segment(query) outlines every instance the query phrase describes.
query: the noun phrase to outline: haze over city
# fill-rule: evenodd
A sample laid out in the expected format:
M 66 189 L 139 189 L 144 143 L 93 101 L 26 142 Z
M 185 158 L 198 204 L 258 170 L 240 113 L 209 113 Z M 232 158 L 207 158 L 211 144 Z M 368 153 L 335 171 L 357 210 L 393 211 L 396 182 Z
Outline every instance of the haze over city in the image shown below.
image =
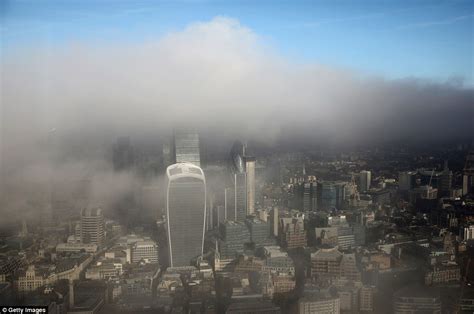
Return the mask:
M 252 313 L 316 313 L 322 304 L 332 304 L 329 313 L 403 312 L 402 293 L 427 289 L 452 297 L 426 305 L 432 313 L 469 311 L 472 276 L 467 270 L 472 266 L 474 161 L 473 3 L 469 1 L 260 1 L 118 1 L 3 1 L 0 5 L 1 74 L 0 123 L 0 258 L 0 305 L 45 306 L 59 313 L 74 313 L 86 308 L 90 313 L 137 312 L 235 313 L 245 308 Z M 436 284 L 425 275 L 447 266 L 455 277 Z M 318 256 L 337 259 L 337 275 L 321 272 Z M 272 268 L 271 255 L 285 256 L 285 275 Z M 28 283 L 28 272 L 44 273 L 41 286 Z M 111 296 L 109 300 L 85 293 L 91 286 Z M 64 275 L 58 270 L 75 263 L 78 270 Z M 141 288 L 127 286 L 129 278 L 140 278 Z M 45 287 L 66 297 L 55 301 Z M 445 240 L 443 254 L 433 249 Z M 445 257 L 439 261 L 427 261 L 433 255 Z M 414 281 L 411 271 L 425 276 Z M 420 246 L 425 255 L 411 254 Z M 173 282 L 176 273 L 187 279 Z M 385 271 L 375 275 L 373 267 Z M 282 279 L 286 288 L 277 287 Z

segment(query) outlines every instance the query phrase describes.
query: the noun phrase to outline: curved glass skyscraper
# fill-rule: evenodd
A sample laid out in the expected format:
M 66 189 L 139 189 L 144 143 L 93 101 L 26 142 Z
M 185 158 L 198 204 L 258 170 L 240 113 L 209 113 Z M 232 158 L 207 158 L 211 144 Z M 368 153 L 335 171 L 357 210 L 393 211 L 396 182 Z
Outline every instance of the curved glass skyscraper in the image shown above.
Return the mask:
M 205 177 L 202 169 L 195 165 L 190 163 L 178 163 L 168 167 L 166 172 L 167 176 L 166 210 L 167 216 L 168 242 L 169 247 L 170 265 L 172 267 L 189 266 L 193 260 L 202 255 L 203 251 L 206 210 L 206 186 Z

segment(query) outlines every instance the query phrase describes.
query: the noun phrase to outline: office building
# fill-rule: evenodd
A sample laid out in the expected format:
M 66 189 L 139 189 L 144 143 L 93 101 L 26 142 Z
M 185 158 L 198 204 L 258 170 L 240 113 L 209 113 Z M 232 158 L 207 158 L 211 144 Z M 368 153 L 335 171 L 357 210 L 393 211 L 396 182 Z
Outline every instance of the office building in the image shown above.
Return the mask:
M 247 226 L 242 222 L 230 221 L 220 224 L 220 229 L 221 239 L 219 242 L 219 248 L 220 256 L 225 259 L 228 258 L 234 258 L 238 255 L 243 253 L 245 244 L 251 241 L 250 234 Z
M 234 220 L 236 219 L 235 204 L 235 192 L 233 184 L 232 187 L 228 187 L 224 189 L 224 213 L 223 222 L 227 220 Z
M 238 141 L 236 141 L 233 146 L 230 153 L 229 167 L 229 171 L 231 176 L 232 186 L 234 193 L 233 197 L 234 203 L 233 205 L 234 213 L 230 219 L 243 222 L 247 215 L 247 207 L 248 203 L 247 199 L 248 195 L 247 186 L 247 179 L 246 164 L 244 154 L 245 149 L 242 143 Z M 226 198 L 226 203 L 229 204 L 230 198 L 228 195 Z
M 361 281 L 361 273 L 357 267 L 356 258 L 354 253 L 349 253 L 351 254 L 343 254 L 340 264 L 340 276 L 348 280 L 353 281 Z
M 318 207 L 318 209 L 329 210 L 336 207 L 337 203 L 337 196 L 336 185 L 332 182 L 321 182 L 319 185 Z
M 95 244 L 99 246 L 103 245 L 105 238 L 105 232 L 104 217 L 101 208 L 84 208 L 81 212 L 81 221 L 77 228 L 76 233 L 79 236 L 81 243 L 88 244 Z
M 302 217 L 285 217 L 280 219 L 280 228 L 279 232 L 281 245 L 285 248 L 290 249 L 301 247 L 305 247 L 307 244 L 307 239 L 306 232 L 304 226 L 304 221 Z
M 167 188 L 166 195 L 166 209 L 170 263 L 170 267 L 189 266 L 193 260 L 202 255 L 203 251 L 205 226 L 206 208 L 206 183 L 204 174 L 201 168 L 191 163 L 179 163 L 168 167 L 166 173 L 167 177 L 166 184 Z
M 134 151 L 130 141 L 130 137 L 119 137 L 113 147 L 113 165 L 115 171 L 119 171 L 130 170 L 134 164 L 135 160 L 134 159 Z
M 173 155 L 175 163 L 191 163 L 198 167 L 201 167 L 200 146 L 199 134 L 194 131 L 184 130 L 175 130 L 173 136 Z
M 445 161 L 445 163 L 443 171 L 441 172 L 439 185 L 438 189 L 440 193 L 440 196 L 446 196 L 446 197 L 450 196 L 452 189 L 452 185 L 453 175 L 452 171 L 449 170 L 447 161 Z
M 393 314 L 420 313 L 441 314 L 441 301 L 439 293 L 435 290 L 430 289 L 426 287 L 420 286 L 407 286 L 402 288 L 396 292 L 393 297 Z
M 465 227 L 464 230 L 464 240 L 473 240 L 474 238 L 474 225 L 470 225 L 469 227 Z
M 142 241 L 138 241 L 134 243 L 131 249 L 131 255 L 132 263 L 137 263 L 142 261 L 146 263 L 158 263 L 158 246 L 154 241 L 150 240 L 144 240 Z
M 303 297 L 298 300 L 298 314 L 311 314 L 315 313 L 336 314 L 340 314 L 340 300 L 338 296 L 334 296 L 327 291 L 323 291 L 310 293 L 310 294 L 305 293 Z
M 270 221 L 271 225 L 270 230 L 271 228 L 271 234 L 276 237 L 278 237 L 279 223 L 279 209 L 275 207 L 271 210 L 270 215 Z
M 359 295 L 359 310 L 362 311 L 370 312 L 374 311 L 374 295 L 376 292 L 376 288 L 373 286 L 363 286 L 360 288 Z
M 399 172 L 399 191 L 403 192 L 407 192 L 414 188 L 415 184 L 416 174 L 416 172 L 410 171 L 406 171 L 402 172 Z
M 466 195 L 474 192 L 474 151 L 470 151 L 466 157 L 465 163 L 463 171 L 462 193 L 462 195 Z
M 247 219 L 246 222 L 248 228 L 250 232 L 251 240 L 257 248 L 263 246 L 269 242 L 270 231 L 270 227 L 269 223 L 264 221 L 257 218 L 253 218 L 255 219 Z
M 298 187 L 299 191 L 299 197 L 301 197 L 302 203 L 301 202 L 302 210 L 306 212 L 318 210 L 317 209 L 317 196 L 318 190 L 317 192 L 318 187 L 317 182 L 303 182 L 305 183 L 301 183 Z
M 255 175 L 256 161 L 255 157 L 245 156 L 246 172 L 246 176 L 247 198 L 247 215 L 254 215 L 255 211 L 255 195 L 256 191 L 255 182 Z
M 313 276 L 327 278 L 338 278 L 340 275 L 340 266 L 343 255 L 337 248 L 332 248 L 328 249 L 320 249 L 314 253 L 311 254 L 311 275 Z
M 234 207 L 234 221 L 244 221 L 247 215 L 247 177 L 246 173 L 235 173 L 234 176 Z
M 361 171 L 359 175 L 360 189 L 361 192 L 365 192 L 370 190 L 371 182 L 371 172 L 369 171 L 363 170 L 365 171 Z

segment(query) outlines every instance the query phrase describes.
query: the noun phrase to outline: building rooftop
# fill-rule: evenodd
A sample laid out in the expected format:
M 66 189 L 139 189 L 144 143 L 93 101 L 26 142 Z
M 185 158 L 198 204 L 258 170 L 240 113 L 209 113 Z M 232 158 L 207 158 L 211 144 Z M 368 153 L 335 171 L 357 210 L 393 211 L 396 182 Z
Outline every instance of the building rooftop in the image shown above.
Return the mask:
M 320 249 L 316 252 L 311 254 L 311 259 L 328 260 L 336 260 L 340 258 L 342 258 L 343 254 L 336 248 L 329 248 L 327 249 L 323 248 L 321 249 Z

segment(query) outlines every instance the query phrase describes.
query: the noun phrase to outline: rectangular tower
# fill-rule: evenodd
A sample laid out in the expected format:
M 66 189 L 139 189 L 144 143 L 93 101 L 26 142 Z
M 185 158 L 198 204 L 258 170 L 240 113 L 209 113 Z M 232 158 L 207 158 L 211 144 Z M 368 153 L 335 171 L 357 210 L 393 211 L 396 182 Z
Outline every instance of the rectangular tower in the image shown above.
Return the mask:
M 204 241 L 206 210 L 206 186 L 205 177 L 202 169 L 190 163 L 180 163 L 172 165 L 167 168 L 167 183 L 166 204 L 169 254 L 171 267 L 189 266 L 194 260 L 202 255 Z

